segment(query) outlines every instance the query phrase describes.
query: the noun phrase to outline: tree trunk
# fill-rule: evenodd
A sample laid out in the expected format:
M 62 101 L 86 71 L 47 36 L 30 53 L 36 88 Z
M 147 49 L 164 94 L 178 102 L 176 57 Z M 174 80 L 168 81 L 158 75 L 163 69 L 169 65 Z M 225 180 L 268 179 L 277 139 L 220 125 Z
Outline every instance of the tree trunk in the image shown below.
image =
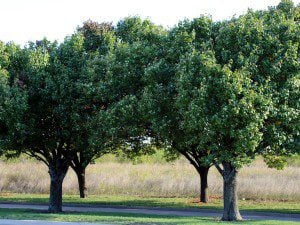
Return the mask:
M 209 201 L 208 190 L 208 180 L 207 182 L 208 172 L 210 167 L 200 167 L 198 170 L 198 171 L 200 175 L 200 182 L 201 180 L 200 187 L 200 202 L 205 203 L 207 203 Z
M 80 169 L 76 168 L 77 170 L 76 172 L 75 170 L 78 179 L 78 183 L 80 195 L 80 198 L 86 198 L 87 196 L 86 180 L 85 177 L 85 168 Z
M 238 201 L 237 192 L 237 180 L 238 170 L 233 166 L 229 163 L 223 163 L 224 170 L 222 175 L 223 177 L 223 190 L 224 194 L 223 198 L 224 202 L 224 210 L 222 220 L 225 221 L 233 221 L 242 220 L 242 218 L 239 211 L 237 201 Z
M 63 170 L 52 169 L 54 168 L 52 167 L 53 168 L 49 168 L 49 172 L 51 181 L 50 186 L 50 192 L 49 207 L 48 211 L 51 213 L 57 213 L 62 212 L 62 187 L 63 181 L 67 171 L 67 169 Z

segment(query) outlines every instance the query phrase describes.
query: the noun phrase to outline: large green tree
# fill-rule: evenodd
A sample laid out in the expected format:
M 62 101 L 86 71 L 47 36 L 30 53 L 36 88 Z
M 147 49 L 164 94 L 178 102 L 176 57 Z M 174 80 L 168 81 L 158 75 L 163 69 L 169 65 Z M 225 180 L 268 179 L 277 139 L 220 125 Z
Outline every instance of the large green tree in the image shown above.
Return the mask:
M 263 122 L 269 113 L 269 99 L 265 97 L 262 90 L 254 86 L 249 78 L 249 72 L 245 70 L 232 72 L 228 67 L 218 65 L 214 59 L 213 54 L 194 52 L 189 55 L 186 59 L 182 61 L 179 71 L 180 77 L 178 81 L 178 88 L 179 96 L 177 104 L 181 107 L 182 120 L 180 124 L 183 129 L 198 135 L 192 137 L 191 141 L 197 141 L 197 149 L 201 150 L 205 150 L 205 155 L 200 158 L 201 161 L 215 164 L 223 177 L 224 185 L 224 211 L 223 220 L 241 220 L 237 205 L 237 193 L 236 189 L 237 181 L 237 176 L 239 169 L 242 165 L 251 161 L 255 156 L 255 151 L 259 144 L 262 138 L 262 134 Z M 219 164 L 222 164 L 223 168 L 220 168 Z
M 24 127 L 20 122 L 22 118 L 23 113 L 26 109 L 26 94 L 22 91 L 24 87 L 24 83 L 19 80 L 15 80 L 13 74 L 23 63 L 22 57 L 20 57 L 21 49 L 16 45 L 12 43 L 6 44 L 0 41 L 0 155 L 3 154 L 7 156 L 17 156 L 13 150 L 13 146 L 10 140 L 13 139 L 17 140 L 21 142 L 23 138 L 22 133 L 23 135 Z
M 24 94 L 27 98 L 24 103 L 26 107 L 22 113 L 22 117 L 18 124 L 23 128 L 20 132 L 13 127 L 6 126 L 10 132 L 18 136 L 6 138 L 9 142 L 3 147 L 17 150 L 19 152 L 23 152 L 45 163 L 49 169 L 50 181 L 50 193 L 49 212 L 62 212 L 62 184 L 65 176 L 69 168 L 80 154 L 82 149 L 92 155 L 99 154 L 106 150 L 111 139 L 105 136 L 105 129 L 102 133 L 95 134 L 101 129 L 95 129 L 97 126 L 97 119 L 103 108 L 103 104 L 101 96 L 105 91 L 100 89 L 104 87 L 101 82 L 101 73 L 95 73 L 93 65 L 95 60 L 85 53 L 84 42 L 84 38 L 81 33 L 77 33 L 69 37 L 67 37 L 63 43 L 59 45 L 44 40 L 31 44 L 21 52 L 26 59 L 24 67 L 16 71 L 14 75 L 15 83 L 21 87 Z
M 251 72 L 251 79 L 259 85 L 265 85 L 268 83 L 265 94 L 272 97 L 272 109 L 268 118 L 264 123 L 263 141 L 260 143 L 259 151 L 266 156 L 265 160 L 271 166 L 272 162 L 276 164 L 276 159 L 280 162 L 282 158 L 280 155 L 288 154 L 293 149 L 299 151 L 299 132 L 299 100 L 299 73 L 300 69 L 299 64 L 299 47 L 300 37 L 299 33 L 300 29 L 299 20 L 299 6 L 294 7 L 293 2 L 289 0 L 282 0 L 277 7 L 270 8 L 268 11 L 249 12 L 237 20 L 230 21 L 217 35 L 216 56 L 218 63 L 222 64 L 231 63 L 231 71 L 245 67 Z M 271 158 L 269 148 L 273 154 Z
M 201 160 L 214 163 L 222 176 L 224 184 L 224 207 L 223 220 L 238 220 L 242 219 L 237 206 L 237 176 L 241 167 L 250 162 L 258 155 L 262 155 L 269 166 L 279 168 L 284 166 L 284 157 L 294 153 L 299 153 L 299 32 L 299 24 L 293 13 L 297 11 L 289 1 L 282 1 L 277 8 L 271 8 L 267 11 L 254 12 L 250 11 L 245 15 L 227 22 L 216 24 L 213 51 L 201 51 L 193 50 L 182 60 L 178 70 L 179 79 L 177 85 L 179 98 L 178 103 L 182 109 L 181 114 L 184 118 L 181 122 L 181 127 L 190 132 L 197 133 L 198 137 L 194 136 L 198 141 L 198 149 L 209 149 L 209 154 Z

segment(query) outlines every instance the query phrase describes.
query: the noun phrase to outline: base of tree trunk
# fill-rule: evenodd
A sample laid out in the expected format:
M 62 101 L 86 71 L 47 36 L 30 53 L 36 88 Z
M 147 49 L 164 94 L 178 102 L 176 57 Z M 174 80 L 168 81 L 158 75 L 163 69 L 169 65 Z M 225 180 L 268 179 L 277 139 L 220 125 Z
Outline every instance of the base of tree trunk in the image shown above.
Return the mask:
M 50 178 L 51 180 L 50 187 L 50 191 L 49 206 L 48 211 L 51 213 L 58 213 L 62 212 L 62 186 L 64 178 L 67 172 L 67 167 L 66 169 L 57 171 L 58 170 L 53 169 L 49 169 Z
M 57 180 L 51 180 L 50 191 L 49 207 L 48 211 L 51 213 L 58 213 L 62 212 L 62 182 L 56 179 Z
M 79 189 L 80 198 L 86 198 L 87 196 L 86 180 L 85 177 L 85 168 L 83 168 L 83 169 L 75 171 L 78 179 L 78 183 Z
M 238 207 L 237 200 L 238 202 L 237 191 L 237 179 L 238 171 L 235 167 L 228 163 L 224 163 L 226 164 L 223 164 L 224 170 L 222 176 L 223 176 L 224 188 L 223 193 L 224 191 L 224 210 L 222 218 L 223 221 L 238 221 L 243 220 L 241 215 L 240 214 Z
M 200 175 L 200 202 L 204 203 L 208 203 L 209 202 L 208 189 L 208 180 L 207 182 L 209 167 L 200 167 L 198 170 L 198 171 Z

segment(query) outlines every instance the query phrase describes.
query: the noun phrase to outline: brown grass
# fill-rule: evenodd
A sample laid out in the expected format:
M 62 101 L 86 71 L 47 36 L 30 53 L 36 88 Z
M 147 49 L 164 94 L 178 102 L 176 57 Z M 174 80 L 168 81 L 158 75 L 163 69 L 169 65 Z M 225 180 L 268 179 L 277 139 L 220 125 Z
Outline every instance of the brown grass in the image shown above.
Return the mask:
M 87 185 L 89 194 L 114 194 L 165 197 L 196 197 L 199 192 L 199 177 L 194 168 L 188 163 L 183 158 L 173 163 L 153 164 L 145 164 L 132 165 L 131 163 L 103 162 L 98 162 L 88 167 L 87 172 Z M 283 200 L 300 200 L 300 167 L 294 166 L 289 166 L 281 171 L 267 168 L 262 160 L 258 160 L 247 167 L 243 168 L 239 176 L 239 192 L 240 198 L 250 199 Z M 41 163 L 27 160 L 23 160 L 19 162 L 0 162 L 0 192 L 28 193 L 49 193 L 49 177 L 46 166 Z M 209 190 L 211 196 L 217 197 L 222 195 L 222 179 L 216 170 L 212 168 L 209 174 Z M 64 182 L 64 193 L 69 194 L 74 194 L 78 193 L 76 176 L 72 170 L 69 170 Z

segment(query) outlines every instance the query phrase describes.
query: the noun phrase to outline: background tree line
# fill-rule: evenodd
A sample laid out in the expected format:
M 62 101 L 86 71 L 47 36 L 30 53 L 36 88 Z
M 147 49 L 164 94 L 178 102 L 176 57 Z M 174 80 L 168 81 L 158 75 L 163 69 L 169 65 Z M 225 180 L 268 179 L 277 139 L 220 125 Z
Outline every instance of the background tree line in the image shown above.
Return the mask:
M 265 11 L 249 11 L 244 15 L 227 21 L 215 22 L 204 16 L 191 20 L 184 20 L 169 30 L 137 17 L 125 18 L 116 24 L 87 21 L 61 43 L 44 40 L 33 42 L 22 48 L 12 43 L 0 43 L 0 152 L 10 157 L 25 153 L 47 164 L 51 182 L 49 212 L 62 212 L 62 183 L 70 166 L 77 174 L 81 198 L 86 196 L 85 179 L 85 169 L 92 160 L 105 154 L 121 150 L 129 157 L 151 153 L 154 146 L 164 147 L 167 157 L 171 159 L 180 155 L 184 155 L 199 173 L 201 182 L 200 198 L 202 202 L 208 202 L 207 177 L 210 166 L 215 166 L 223 177 L 224 187 L 224 209 L 223 220 L 242 220 L 237 205 L 237 181 L 240 168 L 254 160 L 255 156 L 262 155 L 269 167 L 284 168 L 286 156 L 300 152 L 299 142 L 300 48 L 300 6 L 294 6 L 292 1 L 284 0 L 278 5 Z M 149 137 L 152 144 L 146 144 Z

